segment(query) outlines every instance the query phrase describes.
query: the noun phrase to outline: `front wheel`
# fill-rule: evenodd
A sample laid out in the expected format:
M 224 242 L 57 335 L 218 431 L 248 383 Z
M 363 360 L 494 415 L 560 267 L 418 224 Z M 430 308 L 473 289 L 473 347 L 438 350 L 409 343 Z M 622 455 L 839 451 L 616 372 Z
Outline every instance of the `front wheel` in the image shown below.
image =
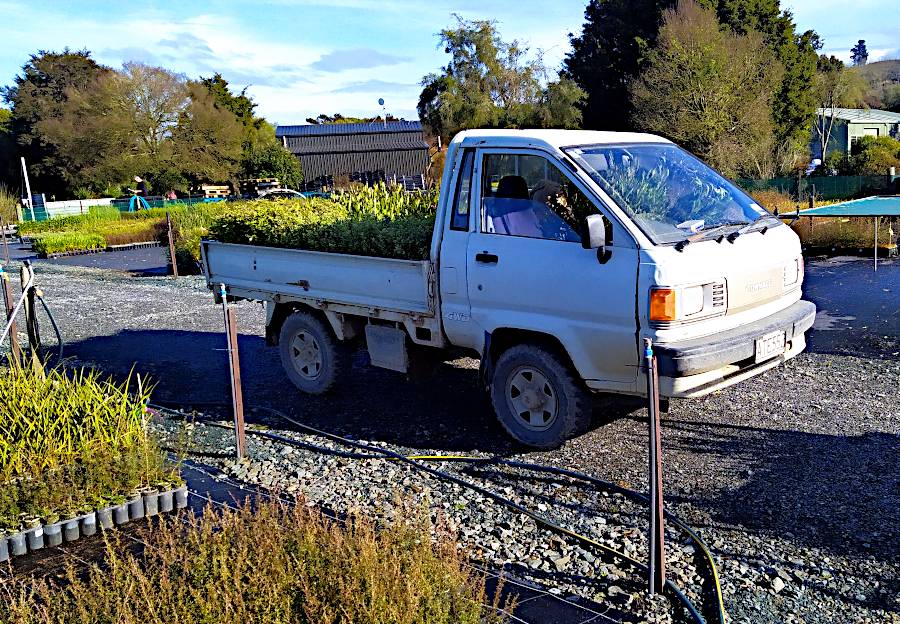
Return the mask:
M 509 349 L 498 358 L 490 385 L 492 405 L 501 425 L 517 441 L 536 448 L 547 449 L 558 448 L 569 438 L 587 428 L 591 415 L 591 400 L 590 393 L 575 376 L 568 365 L 552 352 L 534 345 L 519 345 Z
M 314 395 L 326 393 L 333 388 L 350 366 L 350 358 L 348 352 L 322 320 L 306 312 L 299 311 L 290 315 L 283 323 L 279 338 L 280 353 L 283 367 L 291 382 L 302 391 Z

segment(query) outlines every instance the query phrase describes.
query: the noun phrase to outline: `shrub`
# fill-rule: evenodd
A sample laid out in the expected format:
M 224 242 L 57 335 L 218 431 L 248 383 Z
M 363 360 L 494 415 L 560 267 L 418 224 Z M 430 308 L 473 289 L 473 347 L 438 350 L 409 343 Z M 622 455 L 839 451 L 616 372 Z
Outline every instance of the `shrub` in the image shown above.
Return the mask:
M 33 248 L 38 254 L 43 255 L 73 251 L 99 249 L 106 247 L 106 241 L 102 235 L 94 233 L 62 232 L 51 232 L 33 237 Z
M 114 533 L 107 545 L 105 562 L 81 573 L 70 567 L 62 586 L 40 579 L 18 579 L 0 588 L 7 609 L 0 619 L 22 623 L 65 622 L 174 622 L 344 624 L 363 622 L 402 624 L 490 624 L 503 620 L 484 607 L 486 600 L 484 579 L 472 571 L 445 531 L 438 530 L 436 542 L 431 539 L 431 526 L 424 514 L 410 514 L 379 530 L 363 517 L 353 516 L 343 528 L 300 501 L 292 509 L 269 501 L 218 514 L 209 507 L 201 518 L 163 519 L 152 531 L 144 530 L 141 537 L 148 545 L 140 558 L 129 553 Z
M 121 384 L 84 369 L 67 372 L 56 369 L 45 372 L 42 368 L 12 366 L 0 373 L 0 530 L 18 528 L 20 514 L 49 518 L 56 515 L 74 514 L 115 500 L 137 487 L 175 478 L 173 468 L 166 466 L 162 452 L 146 431 L 146 407 L 150 391 L 138 379 L 136 389 L 131 379 Z
M 215 239 L 224 242 L 282 247 L 370 256 L 420 260 L 428 257 L 433 228 L 436 193 L 432 191 L 407 193 L 398 187 L 377 186 L 361 187 L 337 193 L 327 200 L 318 198 L 299 200 L 241 202 L 232 205 L 210 226 L 209 233 Z
M 864 136 L 859 139 L 853 147 L 849 165 L 857 175 L 886 175 L 891 167 L 900 168 L 900 140 L 885 136 L 878 137 Z

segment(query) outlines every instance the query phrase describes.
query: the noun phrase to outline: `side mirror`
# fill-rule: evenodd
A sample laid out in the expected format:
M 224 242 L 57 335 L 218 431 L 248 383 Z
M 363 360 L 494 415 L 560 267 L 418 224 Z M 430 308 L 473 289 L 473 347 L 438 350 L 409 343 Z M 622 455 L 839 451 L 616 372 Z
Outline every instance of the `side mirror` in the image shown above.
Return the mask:
M 597 214 L 591 214 L 586 217 L 584 229 L 582 236 L 582 246 L 586 249 L 594 249 L 601 250 L 606 244 L 606 226 L 603 215 Z

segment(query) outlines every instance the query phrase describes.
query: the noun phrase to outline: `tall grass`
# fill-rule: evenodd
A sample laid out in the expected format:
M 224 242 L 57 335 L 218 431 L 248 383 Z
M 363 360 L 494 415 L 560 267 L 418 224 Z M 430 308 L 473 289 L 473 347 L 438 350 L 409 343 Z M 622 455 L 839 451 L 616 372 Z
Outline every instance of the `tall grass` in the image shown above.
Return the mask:
M 165 520 L 141 536 L 148 544 L 141 557 L 129 554 L 115 535 L 108 541 L 104 566 L 94 565 L 85 573 L 70 569 L 61 586 L 43 580 L 12 580 L 0 586 L 0 594 L 7 604 L 0 621 L 27 624 L 67 622 L 93 623 L 120 622 L 202 622 L 227 624 L 284 623 L 311 624 L 492 624 L 504 620 L 483 605 L 487 601 L 483 578 L 472 572 L 447 531 L 437 530 L 437 541 L 431 540 L 431 525 L 425 514 L 410 514 L 379 530 L 363 517 L 351 517 L 345 527 L 328 520 L 301 501 L 291 508 L 268 502 L 218 514 L 211 507 L 199 518 Z
M 11 366 L 0 372 L 0 530 L 17 528 L 21 514 L 45 517 L 88 509 L 126 494 L 136 487 L 172 478 L 172 468 L 166 466 L 162 454 L 146 429 L 146 411 L 150 391 L 137 376 L 119 384 L 90 370 L 63 371 L 55 369 L 46 372 L 40 367 Z
M 11 191 L 4 185 L 0 182 L 0 219 L 7 223 L 14 223 L 18 221 L 17 207 L 19 200 L 15 193 Z
M 106 241 L 103 236 L 95 233 L 65 232 L 50 232 L 45 234 L 41 234 L 34 237 L 32 243 L 33 250 L 43 257 L 50 254 L 74 251 L 106 248 Z

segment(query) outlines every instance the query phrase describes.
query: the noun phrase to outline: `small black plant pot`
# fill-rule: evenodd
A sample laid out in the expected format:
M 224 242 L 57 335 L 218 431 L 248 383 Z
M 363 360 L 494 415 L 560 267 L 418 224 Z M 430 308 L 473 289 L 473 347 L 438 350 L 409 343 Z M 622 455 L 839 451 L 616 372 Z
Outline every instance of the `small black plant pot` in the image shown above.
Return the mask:
M 80 530 L 82 536 L 92 536 L 96 534 L 97 530 L 97 514 L 94 512 L 90 512 L 80 518 Z
M 129 520 L 129 509 L 127 503 L 123 503 L 112 507 L 113 519 L 115 525 L 121 525 L 127 523 Z
M 128 509 L 128 517 L 132 520 L 141 519 L 145 517 L 145 513 L 143 497 L 140 493 L 138 493 L 129 498 L 127 505 Z
M 160 513 L 168 513 L 173 511 L 174 507 L 174 490 L 167 490 L 159 493 L 158 505 Z
M 72 542 L 78 540 L 80 537 L 79 518 L 74 518 L 68 519 L 63 522 L 63 535 L 66 542 Z
M 25 532 L 21 532 L 8 536 L 8 546 L 10 556 L 20 556 L 26 554 L 27 550 L 27 538 Z
M 154 491 L 144 493 L 143 499 L 144 508 L 146 517 L 151 517 L 157 515 L 159 512 L 159 492 Z
M 62 522 L 56 522 L 54 523 L 45 525 L 44 528 L 45 542 L 47 546 L 59 546 L 63 542 L 62 527 Z
M 96 520 L 101 529 L 108 530 L 112 528 L 114 524 L 113 513 L 115 507 L 111 506 L 96 511 Z
M 187 507 L 188 495 L 187 485 L 182 485 L 182 486 L 174 490 L 174 500 L 176 509 L 183 509 Z

